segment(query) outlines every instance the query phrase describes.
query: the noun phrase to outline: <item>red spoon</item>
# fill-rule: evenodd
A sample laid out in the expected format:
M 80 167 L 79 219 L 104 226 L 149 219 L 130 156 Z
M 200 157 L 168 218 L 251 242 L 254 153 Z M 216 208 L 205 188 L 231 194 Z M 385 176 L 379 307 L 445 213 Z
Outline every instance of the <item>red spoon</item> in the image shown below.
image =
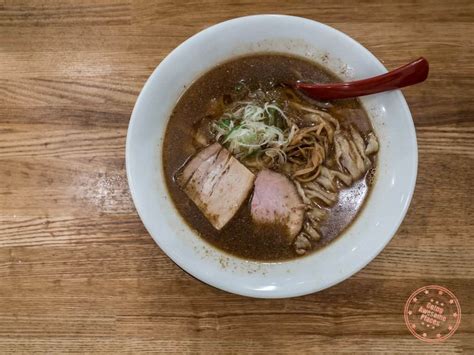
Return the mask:
M 318 84 L 299 82 L 295 83 L 295 88 L 300 90 L 309 97 L 319 100 L 326 100 L 350 98 L 372 94 L 401 88 L 419 83 L 425 81 L 428 76 L 429 68 L 428 62 L 425 58 L 421 57 L 420 58 L 385 74 L 362 80 L 350 82 L 322 84 Z

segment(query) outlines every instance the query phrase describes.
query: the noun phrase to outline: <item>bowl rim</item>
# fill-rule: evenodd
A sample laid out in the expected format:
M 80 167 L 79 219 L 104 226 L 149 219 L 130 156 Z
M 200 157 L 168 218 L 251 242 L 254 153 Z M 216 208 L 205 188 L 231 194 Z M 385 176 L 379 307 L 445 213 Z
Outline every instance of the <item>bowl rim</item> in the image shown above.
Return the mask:
M 239 286 L 234 284 L 215 279 L 191 269 L 177 257 L 176 253 L 172 253 L 164 249 L 157 238 L 150 232 L 151 228 L 143 215 L 142 207 L 138 199 L 130 164 L 132 157 L 131 149 L 132 139 L 130 132 L 135 130 L 138 107 L 143 104 L 145 90 L 147 91 L 153 78 L 157 76 L 161 68 L 167 64 L 177 52 L 182 50 L 191 42 L 197 38 L 207 34 L 222 26 L 232 25 L 249 20 L 256 20 L 269 17 L 285 19 L 286 18 L 318 25 L 343 37 L 357 47 L 372 59 L 378 70 L 382 72 L 388 71 L 379 60 L 367 49 L 361 44 L 340 30 L 314 20 L 301 17 L 275 14 L 262 14 L 235 18 L 212 25 L 188 38 L 170 52 L 156 67 L 146 81 L 140 92 L 133 109 L 127 132 L 125 158 L 127 179 L 136 211 L 145 227 L 152 238 L 168 257 L 181 268 L 204 283 L 228 292 L 256 298 L 280 298 L 295 297 L 317 292 L 335 285 L 349 278 L 367 266 L 382 251 L 395 235 L 405 217 L 411 202 L 415 189 L 418 170 L 418 152 L 415 127 L 408 105 L 400 89 L 392 91 L 409 121 L 410 137 L 414 146 L 410 179 L 406 188 L 408 192 L 407 198 L 400 212 L 398 220 L 378 248 L 371 249 L 370 255 L 366 256 L 365 260 L 350 271 L 343 273 L 338 277 L 333 278 L 332 282 L 328 282 L 323 285 L 308 287 L 296 291 L 289 289 L 280 289 L 271 293 L 239 288 Z

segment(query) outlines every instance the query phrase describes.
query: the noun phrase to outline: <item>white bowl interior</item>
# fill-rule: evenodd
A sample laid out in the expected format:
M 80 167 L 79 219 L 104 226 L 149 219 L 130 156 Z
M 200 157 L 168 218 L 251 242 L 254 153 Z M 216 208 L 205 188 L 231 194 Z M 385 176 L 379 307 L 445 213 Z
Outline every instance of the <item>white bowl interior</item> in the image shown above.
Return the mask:
M 361 269 L 377 255 L 394 235 L 406 212 L 414 190 L 417 168 L 417 149 L 414 125 L 407 105 L 400 91 L 364 97 L 362 101 L 369 115 L 380 142 L 377 177 L 368 201 L 357 219 L 345 233 L 325 248 L 308 256 L 290 261 L 266 263 L 242 260 L 217 250 L 198 237 L 186 224 L 176 210 L 168 194 L 162 171 L 162 142 L 168 119 L 179 97 L 190 84 L 206 71 L 227 60 L 240 55 L 265 52 L 278 52 L 301 56 L 322 64 L 346 80 L 369 77 L 386 72 L 382 64 L 366 49 L 346 35 L 330 27 L 307 19 L 277 15 L 261 15 L 241 18 L 225 22 L 209 28 L 187 40 L 166 57 L 149 78 L 138 99 L 132 114 L 127 139 L 126 161 L 129 184 L 137 210 L 149 233 L 166 254 L 185 270 L 204 282 L 230 292 L 256 297 L 272 298 L 296 296 L 318 291 L 340 282 Z

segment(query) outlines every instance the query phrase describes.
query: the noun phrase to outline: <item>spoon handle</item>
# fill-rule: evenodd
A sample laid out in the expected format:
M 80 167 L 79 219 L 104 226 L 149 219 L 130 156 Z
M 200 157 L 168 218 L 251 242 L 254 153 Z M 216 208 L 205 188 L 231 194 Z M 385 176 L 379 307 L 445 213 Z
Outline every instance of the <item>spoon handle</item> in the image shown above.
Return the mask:
M 423 82 L 428 77 L 429 67 L 428 61 L 421 56 L 420 58 L 394 70 L 384 74 L 370 78 L 351 82 L 323 84 L 317 84 L 298 82 L 295 85 L 296 88 L 301 90 L 308 96 L 315 99 L 326 100 L 350 98 L 372 94 L 401 88 Z

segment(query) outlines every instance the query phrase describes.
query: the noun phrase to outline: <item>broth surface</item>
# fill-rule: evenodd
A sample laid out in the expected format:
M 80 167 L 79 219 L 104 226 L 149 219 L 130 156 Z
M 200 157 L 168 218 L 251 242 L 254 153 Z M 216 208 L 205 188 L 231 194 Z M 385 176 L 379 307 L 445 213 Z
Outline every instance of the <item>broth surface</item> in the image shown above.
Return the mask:
M 187 223 L 203 239 L 220 249 L 241 258 L 266 261 L 291 259 L 298 257 L 293 248 L 284 238 L 279 236 L 279 230 L 263 229 L 254 224 L 250 215 L 249 201 L 242 206 L 237 214 L 221 231 L 217 231 L 181 189 L 174 179 L 176 173 L 198 149 L 193 139 L 196 128 L 205 116 L 211 101 L 235 89 L 236 84 L 243 82 L 250 88 L 271 89 L 275 84 L 295 81 L 302 78 L 317 82 L 331 82 L 340 81 L 336 76 L 319 66 L 304 59 L 277 54 L 261 54 L 237 58 L 214 68 L 203 75 L 188 88 L 179 100 L 172 113 L 166 129 L 163 152 L 164 172 L 166 184 L 176 208 Z M 352 222 L 360 210 L 367 197 L 370 187 L 370 181 L 365 177 L 348 188 L 342 189 L 337 203 L 329 209 L 328 217 L 321 225 L 322 239 L 314 245 L 316 250 L 326 245 L 342 233 Z M 357 99 L 333 101 L 327 111 L 343 123 L 352 124 L 363 134 L 373 131 L 368 116 Z M 373 174 L 373 167 L 365 176 Z

